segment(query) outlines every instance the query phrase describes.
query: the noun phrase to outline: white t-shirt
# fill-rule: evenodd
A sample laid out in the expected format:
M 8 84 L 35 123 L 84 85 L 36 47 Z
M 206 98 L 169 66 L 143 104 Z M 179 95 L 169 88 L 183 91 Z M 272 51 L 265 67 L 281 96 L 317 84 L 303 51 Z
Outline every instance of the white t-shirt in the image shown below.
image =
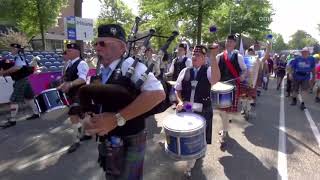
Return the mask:
M 143 91 L 147 91 L 164 90 L 162 85 L 160 81 L 156 78 L 152 72 L 150 72 L 147 79 L 142 86 L 140 90 Z M 138 63 L 136 66 L 134 73 L 131 78 L 132 82 L 134 83 L 138 81 L 141 77 L 141 76 L 147 69 L 147 67 L 142 63 L 138 62 Z M 122 63 L 121 72 L 122 70 L 122 74 L 124 77 L 129 68 L 133 64 L 134 60 L 133 58 L 129 57 Z M 120 59 L 114 61 L 109 65 L 109 69 L 110 67 L 111 69 L 110 75 L 114 71 L 118 64 L 120 60 Z

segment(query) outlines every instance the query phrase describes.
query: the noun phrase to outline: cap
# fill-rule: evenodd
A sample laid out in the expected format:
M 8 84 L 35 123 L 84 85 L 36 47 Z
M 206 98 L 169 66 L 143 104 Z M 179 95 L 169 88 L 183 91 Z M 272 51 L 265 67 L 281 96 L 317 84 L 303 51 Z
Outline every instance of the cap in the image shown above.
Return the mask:
M 11 45 L 10 43 L 10 47 L 21 49 L 23 47 L 21 45 L 16 43 L 12 43 Z
M 67 49 L 75 49 L 81 51 L 81 49 L 79 45 L 75 43 L 69 43 L 68 45 L 67 43 L 67 47 L 66 45 Z
M 196 45 L 193 50 L 193 53 L 199 53 L 199 52 L 205 55 L 207 52 L 207 48 L 205 46 L 201 45 Z
M 122 41 L 126 42 L 126 36 L 125 31 L 120 25 L 116 24 L 108 24 L 104 25 L 100 25 L 98 28 L 98 37 L 109 37 L 118 39 Z

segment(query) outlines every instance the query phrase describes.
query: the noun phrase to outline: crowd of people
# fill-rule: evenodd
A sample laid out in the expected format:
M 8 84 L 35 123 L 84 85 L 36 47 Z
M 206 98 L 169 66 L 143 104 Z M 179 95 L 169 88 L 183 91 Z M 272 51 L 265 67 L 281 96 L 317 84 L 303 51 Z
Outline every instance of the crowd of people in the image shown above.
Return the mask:
M 291 54 L 271 54 L 271 44 L 267 42 L 263 52 L 259 43 L 255 43 L 246 50 L 245 54 L 241 54 L 236 48 L 238 38 L 232 34 L 226 37 L 224 49 L 214 42 L 211 46 L 197 45 L 192 47 L 186 42 L 179 43 L 176 49 L 175 57 L 157 60 L 158 55 L 152 47 L 146 47 L 143 51 L 144 56 L 137 62 L 135 58 L 137 54 L 127 57 L 127 49 L 126 34 L 121 26 L 114 24 L 99 25 L 97 41 L 94 47 L 101 64 L 97 78 L 101 80 L 99 85 L 86 86 L 89 66 L 81 57 L 81 47 L 74 43 L 68 44 L 63 54 L 65 65 L 62 82 L 55 87 L 66 94 L 70 105 L 69 115 L 74 133 L 74 143 L 69 147 L 68 153 L 75 152 L 80 146 L 80 141 L 91 139 L 91 135 L 97 135 L 100 165 L 106 173 L 106 178 L 127 179 L 142 179 L 143 163 L 146 145 L 145 120 L 147 113 L 163 101 L 171 102 L 177 113 L 189 111 L 185 105 L 192 103 L 191 112 L 200 115 L 205 119 L 206 129 L 206 143 L 211 145 L 213 109 L 217 110 L 221 118 L 222 127 L 218 133 L 221 151 L 228 147 L 227 138 L 231 114 L 240 112 L 241 100 L 246 99 L 250 101 L 250 106 L 256 106 L 256 101 L 262 90 L 268 90 L 270 77 L 276 77 L 277 81 L 276 89 L 280 91 L 283 79 L 287 77 L 286 90 L 287 96 L 292 98 L 291 105 L 297 105 L 297 97 L 299 93 L 303 96 L 307 93 L 312 92 L 312 88 L 316 89 L 315 101 L 320 104 L 320 72 L 319 55 L 310 56 L 309 48 L 304 48 L 299 52 L 295 52 Z M 34 94 L 26 76 L 19 76 L 15 81 L 10 108 L 11 114 L 10 119 L 1 127 L 6 128 L 16 125 L 15 119 L 18 112 L 19 103 L 25 100 L 32 108 L 34 114 L 31 118 L 39 118 L 39 112 L 33 100 Z M 89 112 L 78 112 L 71 107 L 79 107 L 83 111 L 83 88 L 93 93 L 85 96 L 94 96 L 94 92 L 103 92 L 105 87 L 109 87 L 108 93 L 115 96 L 115 102 L 105 101 L 114 106 L 128 98 L 132 100 L 124 106 L 111 111 L 103 110 L 98 113 L 88 115 Z M 213 86 L 219 89 L 221 84 L 231 86 L 233 95 L 231 99 L 227 99 L 232 104 L 228 107 L 212 101 Z M 15 58 L 15 63 L 11 68 L 0 71 L 1 76 L 11 75 L 29 64 L 18 54 L 22 47 L 18 44 L 12 44 L 12 54 Z M 100 102 L 104 104 L 105 94 L 98 94 L 92 103 Z M 171 87 L 175 89 L 175 102 L 168 100 Z M 301 110 L 306 108 L 305 102 L 300 103 Z M 153 67 L 151 73 L 146 73 L 149 66 Z M 141 86 L 137 85 L 138 80 L 144 80 Z M 173 87 L 167 83 L 167 81 L 174 81 Z M 123 91 L 126 95 L 116 96 Z M 117 84 L 121 89 L 112 88 Z M 132 74 L 127 72 L 133 68 Z M 118 142 L 117 146 L 113 146 L 115 142 Z M 188 53 L 192 48 L 192 54 Z M 251 60 L 248 65 L 247 59 Z

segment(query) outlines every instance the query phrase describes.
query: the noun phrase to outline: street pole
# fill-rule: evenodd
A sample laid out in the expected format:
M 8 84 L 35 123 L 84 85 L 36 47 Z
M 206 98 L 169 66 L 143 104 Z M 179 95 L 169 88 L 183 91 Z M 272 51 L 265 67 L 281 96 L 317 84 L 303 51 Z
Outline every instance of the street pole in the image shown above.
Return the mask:
M 231 23 L 232 19 L 232 10 L 230 7 L 229 14 L 229 34 L 231 34 L 232 26 L 232 21 Z
M 77 17 L 83 18 L 82 17 L 82 6 L 83 0 L 75 0 L 74 3 L 74 13 L 76 14 L 73 14 Z M 81 54 L 83 58 L 84 52 L 84 44 L 82 40 L 76 40 L 76 43 L 80 46 L 81 50 Z

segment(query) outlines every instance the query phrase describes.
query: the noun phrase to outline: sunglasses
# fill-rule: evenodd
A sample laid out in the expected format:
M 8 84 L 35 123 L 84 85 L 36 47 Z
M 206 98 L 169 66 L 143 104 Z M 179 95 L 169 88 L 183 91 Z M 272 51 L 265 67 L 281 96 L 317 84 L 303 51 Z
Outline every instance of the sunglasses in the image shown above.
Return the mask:
M 94 45 L 96 47 L 98 45 L 102 47 L 106 47 L 106 43 L 103 41 L 97 41 L 99 42 L 95 42 Z

